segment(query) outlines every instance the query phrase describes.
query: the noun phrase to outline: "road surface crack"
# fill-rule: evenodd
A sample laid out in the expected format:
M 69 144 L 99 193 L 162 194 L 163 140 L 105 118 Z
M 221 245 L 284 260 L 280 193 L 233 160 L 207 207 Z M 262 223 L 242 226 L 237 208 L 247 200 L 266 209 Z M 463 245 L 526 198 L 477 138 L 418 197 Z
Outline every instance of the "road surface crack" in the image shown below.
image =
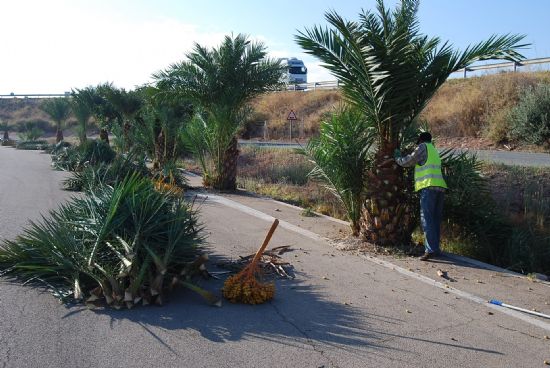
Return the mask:
M 499 324 L 497 324 L 497 326 L 508 331 L 520 333 L 521 334 L 535 339 L 539 340 L 542 338 L 539 336 L 535 336 L 528 333 L 511 328 L 509 328 Z
M 271 303 L 270 304 L 273 308 L 278 316 L 280 317 L 282 321 L 290 325 L 303 336 L 306 340 L 307 344 L 311 346 L 314 351 L 318 353 L 330 363 L 331 367 L 335 368 L 339 368 L 339 367 L 332 358 L 327 355 L 324 350 L 319 347 L 310 336 L 295 323 L 287 318 L 282 311 L 281 312 L 275 304 Z

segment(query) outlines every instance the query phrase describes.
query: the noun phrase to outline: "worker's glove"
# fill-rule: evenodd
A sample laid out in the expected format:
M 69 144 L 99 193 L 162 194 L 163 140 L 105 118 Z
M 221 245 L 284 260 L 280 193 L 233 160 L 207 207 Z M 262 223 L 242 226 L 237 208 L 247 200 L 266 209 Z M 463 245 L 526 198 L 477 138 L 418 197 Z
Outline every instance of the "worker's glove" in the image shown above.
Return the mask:
M 394 152 L 394 156 L 393 154 L 394 159 L 400 158 L 401 156 L 401 151 L 399 149 L 395 149 Z

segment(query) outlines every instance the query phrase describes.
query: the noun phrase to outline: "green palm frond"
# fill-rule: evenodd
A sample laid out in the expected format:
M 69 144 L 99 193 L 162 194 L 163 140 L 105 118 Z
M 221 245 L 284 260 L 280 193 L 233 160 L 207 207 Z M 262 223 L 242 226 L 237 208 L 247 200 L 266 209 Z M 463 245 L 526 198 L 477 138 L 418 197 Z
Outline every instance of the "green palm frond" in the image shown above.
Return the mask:
M 197 144 L 193 152 L 208 152 L 199 158 L 203 167 L 208 166 L 205 160 L 213 160 L 212 166 L 216 175 L 221 175 L 225 153 L 235 138 L 237 131 L 244 123 L 248 111 L 247 104 L 251 99 L 266 91 L 274 89 L 281 84 L 284 67 L 277 61 L 268 58 L 265 45 L 260 42 L 251 42 L 245 35 L 239 34 L 235 36 L 226 36 L 219 47 L 210 49 L 195 43 L 193 51 L 187 55 L 187 60 L 173 64 L 168 68 L 153 75 L 161 95 L 190 99 L 200 110 L 198 120 L 188 129 L 186 140 L 188 145 Z M 203 128 L 204 142 L 200 140 L 197 128 L 201 123 Z
M 0 272 L 6 277 L 29 284 L 49 288 L 57 296 L 65 299 L 104 298 L 106 303 L 117 308 L 124 306 L 130 307 L 142 299 L 157 298 L 157 302 L 162 302 L 162 294 L 174 277 L 180 277 L 180 272 L 194 259 L 203 240 L 196 214 L 181 197 L 166 195 L 155 190 L 150 180 L 133 174 L 112 186 L 102 185 L 98 186 L 84 196 L 76 197 L 52 212 L 40 222 L 33 223 L 15 240 L 6 242 L 0 250 Z
M 343 107 L 336 111 L 328 118 L 320 123 L 320 136 L 315 139 L 311 139 L 306 147 L 304 152 L 315 165 L 309 176 L 314 179 L 319 180 L 334 196 L 340 200 L 346 211 L 354 232 L 358 231 L 365 186 L 365 175 L 372 162 L 370 149 L 375 142 L 375 132 L 360 110 Z
M 60 129 L 65 121 L 69 118 L 71 111 L 69 101 L 65 98 L 51 98 L 42 103 L 41 109 L 49 115 L 51 119 L 55 122 L 58 128 Z
M 316 26 L 298 33 L 295 37 L 296 41 L 306 52 L 320 59 L 324 66 L 341 82 L 344 95 L 348 101 L 364 111 L 367 118 L 377 124 L 379 137 L 383 141 L 396 141 L 401 129 L 414 121 L 437 90 L 453 72 L 482 60 L 499 59 L 518 61 L 524 57 L 517 51 L 528 46 L 520 42 L 525 38 L 521 35 L 512 35 L 494 36 L 463 51 L 455 51 L 449 43 L 441 43 L 440 38 L 431 38 L 420 33 L 417 13 L 419 0 L 402 0 L 393 11 L 386 9 L 383 0 L 378 0 L 376 12 L 363 10 L 358 21 L 347 21 L 333 11 L 327 12 L 325 16 L 331 28 Z

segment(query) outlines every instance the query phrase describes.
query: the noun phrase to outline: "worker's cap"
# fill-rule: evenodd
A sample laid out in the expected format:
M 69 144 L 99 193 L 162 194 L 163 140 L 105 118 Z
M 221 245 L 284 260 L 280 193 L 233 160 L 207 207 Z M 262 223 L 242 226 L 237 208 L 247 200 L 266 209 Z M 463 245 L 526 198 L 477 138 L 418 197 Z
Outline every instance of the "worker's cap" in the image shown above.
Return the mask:
M 432 141 L 432 137 L 430 133 L 428 132 L 422 132 L 419 136 L 416 143 L 418 144 L 426 142 L 430 142 Z

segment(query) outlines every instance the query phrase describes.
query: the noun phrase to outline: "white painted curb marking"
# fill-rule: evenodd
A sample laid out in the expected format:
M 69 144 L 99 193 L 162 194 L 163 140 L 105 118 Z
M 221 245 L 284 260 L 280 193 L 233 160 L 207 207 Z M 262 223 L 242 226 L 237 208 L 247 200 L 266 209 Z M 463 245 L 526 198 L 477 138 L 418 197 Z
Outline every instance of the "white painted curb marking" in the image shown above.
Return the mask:
M 450 287 L 446 287 L 446 285 L 430 278 L 413 272 L 391 263 L 372 256 L 365 255 L 361 257 L 373 263 L 398 272 L 430 285 L 444 290 L 476 303 L 513 317 L 540 328 L 550 331 L 550 323 L 545 322 L 516 311 L 504 308 L 491 304 L 486 300 L 473 294 Z M 197 194 L 197 198 L 201 198 L 207 200 L 235 209 L 268 222 L 272 222 L 274 217 L 252 208 L 221 196 L 213 194 Z M 279 225 L 284 228 L 316 241 L 330 242 L 330 239 L 321 236 L 317 234 L 284 221 L 280 220 Z

